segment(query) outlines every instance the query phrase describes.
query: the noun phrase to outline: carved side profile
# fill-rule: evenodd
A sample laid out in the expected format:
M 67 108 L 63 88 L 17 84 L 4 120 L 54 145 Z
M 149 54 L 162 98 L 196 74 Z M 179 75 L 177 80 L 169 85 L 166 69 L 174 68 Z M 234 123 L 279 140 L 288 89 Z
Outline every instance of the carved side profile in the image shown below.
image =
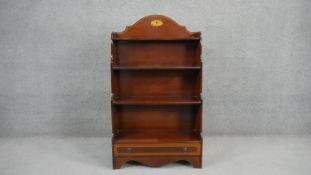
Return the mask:
M 186 27 L 180 25 L 170 18 L 162 15 L 152 15 L 144 17 L 143 18 L 139 20 L 134 24 L 130 26 L 127 26 L 123 32 L 113 32 L 112 35 L 112 39 L 128 39 L 132 38 L 139 39 L 169 39 L 173 38 L 176 39 L 180 38 L 183 39 L 196 37 L 200 37 L 200 32 L 189 32 L 186 28 Z

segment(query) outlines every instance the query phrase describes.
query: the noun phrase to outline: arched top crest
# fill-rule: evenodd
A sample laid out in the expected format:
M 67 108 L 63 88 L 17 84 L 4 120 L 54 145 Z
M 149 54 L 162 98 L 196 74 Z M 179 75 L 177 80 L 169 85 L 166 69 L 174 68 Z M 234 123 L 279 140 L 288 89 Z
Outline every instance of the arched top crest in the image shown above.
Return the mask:
M 170 18 L 162 15 L 149 15 L 151 16 L 146 16 L 142 18 L 132 25 L 130 26 L 126 26 L 125 30 L 121 32 L 113 32 L 112 34 L 112 38 L 113 40 L 124 39 L 200 39 L 200 32 L 189 32 L 186 28 L 185 26 L 182 26 Z

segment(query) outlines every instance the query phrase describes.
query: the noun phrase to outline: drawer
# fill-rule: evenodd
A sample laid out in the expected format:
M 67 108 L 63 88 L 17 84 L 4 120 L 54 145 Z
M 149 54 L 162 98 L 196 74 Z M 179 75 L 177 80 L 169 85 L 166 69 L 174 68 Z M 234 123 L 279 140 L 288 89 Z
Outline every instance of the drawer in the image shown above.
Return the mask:
M 184 155 L 193 156 L 197 156 L 201 154 L 201 144 L 199 143 L 167 143 L 165 144 L 115 144 L 113 147 L 114 155 L 117 156 L 170 156 L 168 155 L 175 156 L 180 156 Z

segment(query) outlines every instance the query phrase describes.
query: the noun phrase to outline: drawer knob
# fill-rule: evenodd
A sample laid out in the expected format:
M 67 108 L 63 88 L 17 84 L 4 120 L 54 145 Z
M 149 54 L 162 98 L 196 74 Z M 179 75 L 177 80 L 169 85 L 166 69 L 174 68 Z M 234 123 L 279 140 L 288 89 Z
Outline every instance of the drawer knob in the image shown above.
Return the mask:
M 130 147 L 128 147 L 127 150 L 128 153 L 132 153 L 133 151 L 134 150 Z
M 181 152 L 185 153 L 188 152 L 188 148 L 187 147 L 183 147 L 181 150 Z

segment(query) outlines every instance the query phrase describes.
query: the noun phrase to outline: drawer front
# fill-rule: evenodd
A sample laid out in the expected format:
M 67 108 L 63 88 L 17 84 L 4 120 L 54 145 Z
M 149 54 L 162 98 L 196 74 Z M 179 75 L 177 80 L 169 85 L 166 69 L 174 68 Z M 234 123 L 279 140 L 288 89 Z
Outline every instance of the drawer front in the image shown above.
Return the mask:
M 182 155 L 197 156 L 201 154 L 201 145 L 198 143 L 190 143 L 192 144 L 186 143 L 175 143 L 173 144 L 115 144 L 113 147 L 115 156 L 155 156 Z

